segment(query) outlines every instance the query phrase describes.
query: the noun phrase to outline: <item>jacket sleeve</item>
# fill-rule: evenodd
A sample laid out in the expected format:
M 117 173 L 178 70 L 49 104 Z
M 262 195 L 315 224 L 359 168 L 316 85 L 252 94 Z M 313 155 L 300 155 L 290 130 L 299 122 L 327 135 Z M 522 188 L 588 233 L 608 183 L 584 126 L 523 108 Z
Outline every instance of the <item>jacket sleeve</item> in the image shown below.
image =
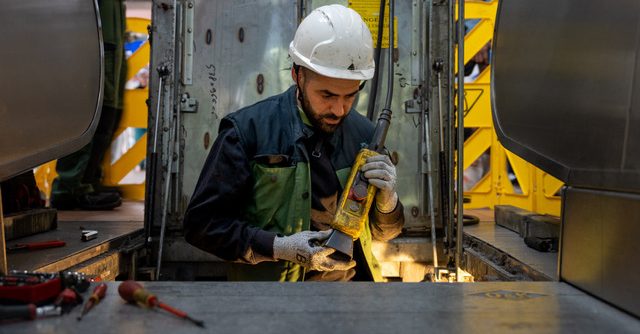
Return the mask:
M 220 126 L 221 130 L 208 156 L 185 214 L 183 224 L 186 241 L 200 249 L 213 254 L 225 260 L 244 263 L 255 264 L 264 261 L 276 261 L 273 257 L 273 241 L 276 233 L 265 231 L 252 225 L 242 219 L 242 215 L 246 202 L 251 196 L 252 187 L 249 160 L 241 143 L 237 132 L 230 122 L 223 121 Z
M 388 241 L 398 236 L 402 231 L 404 224 L 404 210 L 402 204 L 399 199 L 394 210 L 388 213 L 383 213 L 378 210 L 375 203 L 373 204 L 369 215 L 372 235 L 373 239 L 381 241 Z

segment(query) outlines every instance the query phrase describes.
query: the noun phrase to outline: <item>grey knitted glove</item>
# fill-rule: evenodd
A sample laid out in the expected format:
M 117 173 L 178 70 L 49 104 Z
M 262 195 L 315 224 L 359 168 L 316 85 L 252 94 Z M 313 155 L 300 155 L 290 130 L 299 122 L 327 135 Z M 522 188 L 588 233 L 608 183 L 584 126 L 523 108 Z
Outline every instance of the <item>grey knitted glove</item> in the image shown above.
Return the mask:
M 328 257 L 336 250 L 319 246 L 320 243 L 328 238 L 332 230 L 326 231 L 303 231 L 290 236 L 278 237 L 274 238 L 273 253 L 275 258 L 294 262 L 311 270 L 322 271 L 347 270 L 354 267 L 356 263 L 352 260 L 348 262 L 336 260 Z
M 376 195 L 376 205 L 379 211 L 383 213 L 388 213 L 394 210 L 397 206 L 398 198 L 396 191 L 396 181 L 397 183 L 396 169 L 390 159 L 387 155 L 379 155 L 368 158 L 366 163 L 362 166 L 361 170 L 370 183 L 379 189 Z

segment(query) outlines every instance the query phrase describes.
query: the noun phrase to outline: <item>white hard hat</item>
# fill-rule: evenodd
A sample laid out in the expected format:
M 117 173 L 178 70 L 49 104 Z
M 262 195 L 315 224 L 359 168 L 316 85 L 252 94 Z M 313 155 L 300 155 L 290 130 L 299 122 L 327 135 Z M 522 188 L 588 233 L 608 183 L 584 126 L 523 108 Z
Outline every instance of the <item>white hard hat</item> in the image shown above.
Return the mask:
M 329 5 L 320 7 L 313 11 L 301 22 L 289 47 L 289 54 L 295 64 L 305 67 L 321 75 L 334 78 L 358 80 L 367 80 L 373 78 L 375 67 L 371 33 L 358 13 L 351 9 L 340 5 Z

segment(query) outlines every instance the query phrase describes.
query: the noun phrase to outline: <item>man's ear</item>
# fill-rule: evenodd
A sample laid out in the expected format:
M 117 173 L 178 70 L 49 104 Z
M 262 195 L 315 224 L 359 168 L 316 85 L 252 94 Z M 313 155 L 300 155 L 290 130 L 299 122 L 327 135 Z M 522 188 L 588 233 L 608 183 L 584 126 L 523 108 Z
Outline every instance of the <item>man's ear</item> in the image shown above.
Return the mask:
M 297 79 L 298 79 L 296 75 L 295 67 L 293 66 L 292 65 L 291 72 L 291 76 L 293 80 L 296 84 L 298 84 Z

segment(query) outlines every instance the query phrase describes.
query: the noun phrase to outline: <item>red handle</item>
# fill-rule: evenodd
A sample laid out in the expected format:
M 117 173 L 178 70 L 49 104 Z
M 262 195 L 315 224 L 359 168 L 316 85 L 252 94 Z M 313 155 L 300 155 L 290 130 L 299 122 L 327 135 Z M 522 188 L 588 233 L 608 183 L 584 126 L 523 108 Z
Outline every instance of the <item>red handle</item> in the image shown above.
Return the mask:
M 94 289 L 91 297 L 89 298 L 95 301 L 93 302 L 98 302 L 103 298 L 104 298 L 107 288 L 107 287 L 106 283 L 101 283 L 95 288 Z
M 66 242 L 57 240 L 53 240 L 51 241 L 37 242 L 21 244 L 15 245 L 20 248 L 25 248 L 31 250 L 45 249 L 48 248 L 61 247 L 66 245 Z

